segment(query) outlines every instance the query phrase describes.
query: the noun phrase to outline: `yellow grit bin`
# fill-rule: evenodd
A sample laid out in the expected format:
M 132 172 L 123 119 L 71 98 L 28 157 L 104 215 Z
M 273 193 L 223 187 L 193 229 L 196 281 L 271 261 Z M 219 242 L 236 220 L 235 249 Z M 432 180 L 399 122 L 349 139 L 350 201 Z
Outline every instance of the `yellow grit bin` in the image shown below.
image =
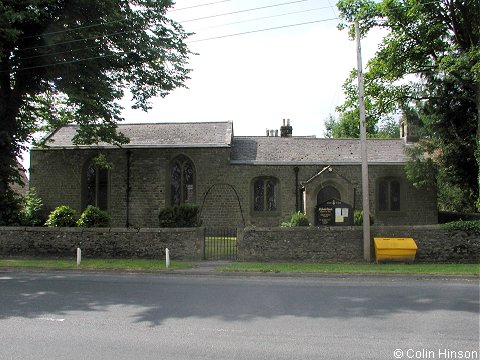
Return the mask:
M 376 258 L 376 262 L 389 261 L 398 261 L 413 262 L 415 258 L 416 252 L 418 248 L 413 238 L 374 238 L 374 245 Z

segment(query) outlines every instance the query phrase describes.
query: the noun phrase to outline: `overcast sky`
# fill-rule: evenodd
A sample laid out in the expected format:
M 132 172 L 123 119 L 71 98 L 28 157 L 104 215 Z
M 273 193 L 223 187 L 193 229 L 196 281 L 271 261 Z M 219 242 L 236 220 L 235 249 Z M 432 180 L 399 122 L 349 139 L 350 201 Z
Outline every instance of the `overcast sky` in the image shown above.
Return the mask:
M 178 0 L 169 17 L 181 23 L 187 31 L 196 33 L 188 39 L 189 47 L 196 55 L 192 55 L 189 67 L 193 70 L 185 88 L 176 89 L 165 98 L 153 99 L 153 108 L 147 113 L 140 110 L 132 110 L 128 99 L 123 100 L 125 122 L 182 122 L 233 121 L 235 135 L 248 136 L 264 136 L 266 129 L 279 129 L 283 118 L 290 119 L 293 127 L 293 135 L 309 135 L 324 136 L 324 121 L 343 101 L 342 85 L 350 70 L 356 68 L 356 43 L 348 39 L 347 31 L 338 31 L 338 12 L 334 0 Z M 362 41 L 362 55 L 365 63 L 374 55 L 382 35 L 377 31 Z M 22 162 L 29 169 L 29 154 L 26 153 Z
M 196 33 L 189 40 L 189 48 L 198 55 L 191 57 L 190 68 L 193 70 L 187 83 L 188 89 L 176 89 L 164 99 L 158 98 L 153 101 L 153 108 L 148 113 L 130 109 L 126 100 L 124 115 L 126 122 L 148 121 L 159 122 L 233 121 L 235 135 L 265 135 L 265 128 L 278 129 L 284 117 L 291 119 L 294 135 L 310 135 L 323 136 L 325 120 L 343 100 L 342 85 L 350 70 L 356 67 L 356 43 L 348 39 L 347 31 L 338 31 L 336 0 L 226 0 L 179 0 L 168 16 L 182 24 L 187 31 Z M 364 64 L 375 53 L 381 35 L 376 32 L 362 41 Z M 252 32 L 276 27 L 285 27 L 280 29 Z M 309 22 L 317 22 L 312 24 L 289 26 Z M 227 36 L 246 32 L 251 33 L 233 36 Z

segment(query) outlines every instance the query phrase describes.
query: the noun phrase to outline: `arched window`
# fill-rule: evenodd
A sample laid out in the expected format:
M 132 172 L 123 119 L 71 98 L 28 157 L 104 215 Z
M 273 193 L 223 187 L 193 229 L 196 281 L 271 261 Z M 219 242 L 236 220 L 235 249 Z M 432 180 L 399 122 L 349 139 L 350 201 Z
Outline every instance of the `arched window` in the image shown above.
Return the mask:
M 278 210 L 278 179 L 271 177 L 262 177 L 260 178 L 256 178 L 253 183 L 253 210 L 257 212 L 269 212 Z
M 84 185 L 83 207 L 85 208 L 90 205 L 95 206 L 105 211 L 108 210 L 109 196 L 109 170 L 105 168 L 99 167 L 91 160 L 86 166 L 83 179 Z
M 193 162 L 188 158 L 184 156 L 180 156 L 173 161 L 171 167 L 170 185 L 171 205 L 180 205 L 186 203 L 195 203 L 195 172 Z
M 324 203 L 329 200 L 334 199 L 341 200 L 341 197 L 340 192 L 334 187 L 329 185 L 324 187 L 318 192 L 317 197 L 317 205 L 323 204 Z
M 400 182 L 395 179 L 380 179 L 378 187 L 378 211 L 400 211 L 401 207 L 401 189 Z

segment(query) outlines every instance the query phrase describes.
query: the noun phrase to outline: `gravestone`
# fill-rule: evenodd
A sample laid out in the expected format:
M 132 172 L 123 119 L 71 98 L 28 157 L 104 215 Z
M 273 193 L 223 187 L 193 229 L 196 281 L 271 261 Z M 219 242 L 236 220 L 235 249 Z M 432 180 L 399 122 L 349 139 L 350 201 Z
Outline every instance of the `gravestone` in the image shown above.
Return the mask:
M 353 226 L 353 213 L 352 206 L 340 200 L 336 199 L 331 199 L 316 206 L 315 211 L 315 225 L 324 226 Z

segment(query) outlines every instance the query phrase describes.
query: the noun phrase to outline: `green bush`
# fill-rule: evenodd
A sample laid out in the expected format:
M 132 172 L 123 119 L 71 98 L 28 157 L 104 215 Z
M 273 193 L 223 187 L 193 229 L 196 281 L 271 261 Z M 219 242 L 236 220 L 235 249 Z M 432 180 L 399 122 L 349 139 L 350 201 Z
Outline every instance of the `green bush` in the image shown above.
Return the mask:
M 45 225 L 51 227 L 74 227 L 76 224 L 75 216 L 76 218 L 76 211 L 68 206 L 63 205 L 58 207 L 50 213 L 46 222 Z
M 443 225 L 450 230 L 457 230 L 464 231 L 470 233 L 479 234 L 480 236 L 480 220 L 464 221 L 461 220 L 459 221 L 450 222 Z
M 283 222 L 281 223 L 281 227 L 293 227 L 304 226 L 308 226 L 310 225 L 306 215 L 299 211 L 294 213 L 293 213 L 289 221 Z
M 0 194 L 0 204 L 3 204 L 0 207 L 0 226 L 16 226 L 20 224 L 20 219 L 19 214 L 21 207 L 21 203 L 19 197 L 12 190 L 8 189 L 8 190 Z
M 108 227 L 110 224 L 110 220 L 109 215 L 105 212 L 96 207 L 89 205 L 83 212 L 80 217 L 76 224 L 77 226 L 82 227 Z
M 357 210 L 355 210 L 354 213 L 354 226 L 362 226 L 363 224 L 363 211 Z M 374 223 L 374 219 L 371 213 L 369 217 L 370 219 L 370 225 L 373 225 Z
M 27 226 L 36 226 L 40 225 L 44 222 L 41 215 L 43 204 L 42 199 L 39 197 L 34 188 L 30 188 L 23 199 L 21 208 L 20 213 L 20 218 L 22 225 Z
M 199 219 L 199 206 L 192 204 L 186 204 L 178 206 L 170 207 L 164 209 L 160 211 L 159 216 L 159 227 L 171 228 L 194 227 L 200 226 L 201 222 Z

